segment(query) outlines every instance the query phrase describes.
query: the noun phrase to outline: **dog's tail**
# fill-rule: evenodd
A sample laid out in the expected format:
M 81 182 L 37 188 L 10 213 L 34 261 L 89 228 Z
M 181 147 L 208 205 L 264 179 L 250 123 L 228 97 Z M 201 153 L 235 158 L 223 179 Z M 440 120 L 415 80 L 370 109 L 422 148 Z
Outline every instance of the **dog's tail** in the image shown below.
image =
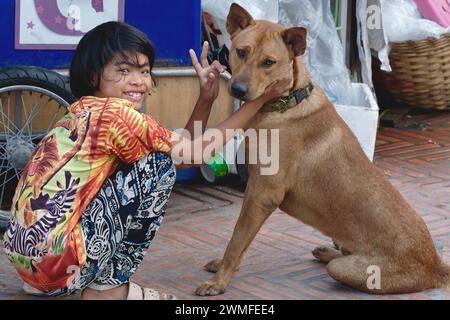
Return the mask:
M 436 287 L 446 288 L 450 288 L 450 266 L 446 264 L 443 262 L 441 262 L 437 269 L 435 273 L 435 277 L 437 281 L 437 285 Z

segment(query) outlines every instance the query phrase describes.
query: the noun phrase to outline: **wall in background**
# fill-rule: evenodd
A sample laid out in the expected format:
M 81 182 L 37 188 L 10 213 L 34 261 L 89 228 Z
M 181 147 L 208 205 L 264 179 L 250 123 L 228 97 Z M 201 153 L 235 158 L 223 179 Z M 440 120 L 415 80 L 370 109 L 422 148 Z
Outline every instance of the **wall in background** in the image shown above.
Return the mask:
M 145 32 L 153 42 L 157 50 L 157 64 L 161 66 L 186 66 L 190 65 L 188 50 L 193 48 L 199 51 L 201 46 L 201 0 L 171 0 L 159 1 L 137 0 L 125 0 L 125 21 Z M 73 50 L 18 50 L 14 49 L 15 29 L 15 0 L 1 0 L 0 5 L 0 66 L 17 64 L 34 65 L 52 69 L 68 69 L 73 55 Z

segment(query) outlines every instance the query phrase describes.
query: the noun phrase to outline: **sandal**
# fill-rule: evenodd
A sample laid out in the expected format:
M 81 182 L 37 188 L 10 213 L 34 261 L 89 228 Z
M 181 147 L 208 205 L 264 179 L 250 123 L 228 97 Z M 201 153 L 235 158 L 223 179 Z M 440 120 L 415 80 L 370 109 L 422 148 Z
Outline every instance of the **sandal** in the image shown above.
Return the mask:
M 130 282 L 129 285 L 129 289 L 128 293 L 127 300 L 177 300 L 177 298 L 173 295 L 165 293 L 162 293 L 156 290 L 149 288 L 145 288 L 136 284 L 137 283 Z
M 25 291 L 26 294 L 39 297 L 46 297 L 47 295 L 43 292 L 35 288 L 24 282 L 22 287 L 23 291 Z

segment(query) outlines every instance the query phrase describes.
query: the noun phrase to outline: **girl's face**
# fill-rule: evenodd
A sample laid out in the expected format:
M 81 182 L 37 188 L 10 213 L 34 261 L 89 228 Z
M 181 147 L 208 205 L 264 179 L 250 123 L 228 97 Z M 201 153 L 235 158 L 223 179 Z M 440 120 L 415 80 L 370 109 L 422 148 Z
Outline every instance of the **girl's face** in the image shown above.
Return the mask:
M 128 100 L 134 103 L 135 110 L 140 110 L 141 107 L 150 90 L 152 83 L 149 60 L 147 56 L 140 53 L 127 55 L 127 62 L 119 53 L 114 57 L 111 62 L 106 65 L 100 79 L 99 90 L 95 94 L 96 96 L 105 98 L 108 97 L 120 98 Z

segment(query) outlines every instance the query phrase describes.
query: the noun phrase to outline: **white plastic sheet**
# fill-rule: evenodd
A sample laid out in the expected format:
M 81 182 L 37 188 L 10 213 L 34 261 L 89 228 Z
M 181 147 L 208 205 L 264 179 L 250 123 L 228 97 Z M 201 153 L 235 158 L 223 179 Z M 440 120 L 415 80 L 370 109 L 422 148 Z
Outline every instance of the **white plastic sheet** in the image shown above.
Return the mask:
M 248 11 L 252 15 L 254 19 L 259 19 L 268 20 L 277 23 L 278 21 L 278 0 L 260 0 L 256 1 L 252 0 L 202 0 L 202 10 L 210 14 L 213 18 L 215 27 L 222 31 L 222 35 L 218 40 L 222 42 L 220 45 L 226 45 L 229 49 L 231 46 L 231 41 L 226 29 L 226 20 L 232 3 L 237 3 Z
M 308 30 L 308 47 L 304 61 L 313 78 L 324 90 L 328 97 L 333 103 L 337 103 L 345 105 L 350 103 L 352 96 L 352 90 L 349 72 L 345 64 L 344 51 L 337 32 L 331 10 L 329 0 L 279 0 L 279 22 L 286 27 L 302 26 Z

